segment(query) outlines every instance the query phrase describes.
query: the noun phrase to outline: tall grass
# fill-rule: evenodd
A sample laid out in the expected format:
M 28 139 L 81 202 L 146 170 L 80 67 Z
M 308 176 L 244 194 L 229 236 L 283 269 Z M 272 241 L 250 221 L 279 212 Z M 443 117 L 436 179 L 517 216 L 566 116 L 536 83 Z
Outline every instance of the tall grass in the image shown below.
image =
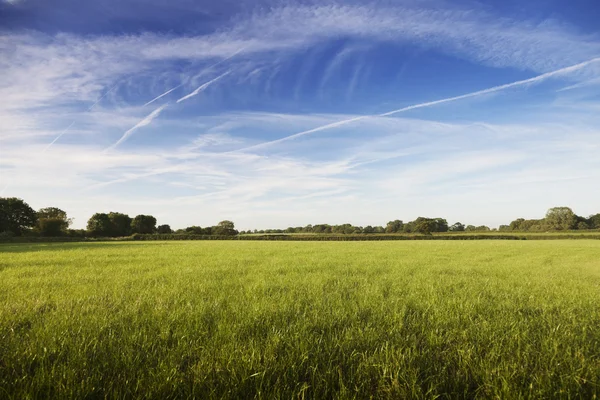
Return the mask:
M 361 398 L 596 398 L 600 390 L 600 241 L 558 241 L 290 242 L 138 242 L 0 245 L 0 398 Z

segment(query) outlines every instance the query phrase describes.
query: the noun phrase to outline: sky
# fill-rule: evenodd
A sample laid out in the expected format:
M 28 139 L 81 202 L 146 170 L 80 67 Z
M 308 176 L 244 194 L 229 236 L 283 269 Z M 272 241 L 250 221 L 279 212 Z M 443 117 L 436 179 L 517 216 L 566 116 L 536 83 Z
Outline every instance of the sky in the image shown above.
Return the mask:
M 0 196 L 22 198 L 35 209 L 52 206 L 65 210 L 80 229 L 95 212 L 121 211 L 130 215 L 149 214 L 173 228 L 213 225 L 228 218 L 240 229 L 281 228 L 311 224 L 385 225 L 391 219 L 414 220 L 417 216 L 446 218 L 450 222 L 496 227 L 518 218 L 541 218 L 551 206 L 568 206 L 583 217 L 600 211 L 600 5 L 598 0 L 467 1 L 411 0 L 361 1 L 103 0 L 0 0 Z

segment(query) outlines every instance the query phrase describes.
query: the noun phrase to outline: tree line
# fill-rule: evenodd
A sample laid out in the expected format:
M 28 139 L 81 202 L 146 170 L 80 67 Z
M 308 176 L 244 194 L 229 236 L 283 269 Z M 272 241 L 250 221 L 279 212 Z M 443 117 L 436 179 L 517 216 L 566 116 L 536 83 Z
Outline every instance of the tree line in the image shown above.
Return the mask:
M 173 231 L 168 224 L 158 225 L 155 217 L 151 215 L 138 215 L 133 218 L 126 214 L 117 212 L 95 213 L 87 222 L 86 229 L 69 229 L 72 221 L 62 209 L 55 207 L 49 207 L 34 211 L 23 199 L 14 198 L 0 198 L 0 236 L 38 236 L 103 237 L 122 237 L 138 234 L 158 234 L 224 236 L 234 236 L 240 234 L 296 234 L 300 233 L 345 235 L 358 234 L 428 234 L 448 232 L 485 232 L 490 231 L 511 232 L 534 232 L 580 230 L 600 229 L 600 212 L 586 218 L 575 214 L 569 207 L 556 207 L 549 209 L 543 219 L 535 220 L 519 218 L 506 225 L 502 225 L 497 229 L 486 226 L 465 225 L 460 222 L 449 225 L 446 219 L 421 217 L 409 222 L 396 219 L 388 222 L 385 226 L 355 226 L 351 224 L 332 225 L 326 224 L 309 225 L 302 227 L 289 227 L 285 229 L 250 230 L 238 232 L 233 222 L 228 220 L 222 221 L 216 225 L 207 227 L 193 226 Z

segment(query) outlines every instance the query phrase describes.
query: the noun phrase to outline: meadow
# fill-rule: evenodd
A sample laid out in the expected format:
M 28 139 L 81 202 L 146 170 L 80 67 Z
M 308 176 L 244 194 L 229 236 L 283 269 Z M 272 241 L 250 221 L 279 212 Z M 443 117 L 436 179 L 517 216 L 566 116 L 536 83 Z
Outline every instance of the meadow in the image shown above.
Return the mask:
M 285 242 L 255 241 L 203 241 L 0 244 L 0 398 L 16 399 L 41 398 L 264 398 L 338 398 L 343 399 L 392 398 L 573 398 L 596 399 L 600 393 L 600 240 L 506 241 Z

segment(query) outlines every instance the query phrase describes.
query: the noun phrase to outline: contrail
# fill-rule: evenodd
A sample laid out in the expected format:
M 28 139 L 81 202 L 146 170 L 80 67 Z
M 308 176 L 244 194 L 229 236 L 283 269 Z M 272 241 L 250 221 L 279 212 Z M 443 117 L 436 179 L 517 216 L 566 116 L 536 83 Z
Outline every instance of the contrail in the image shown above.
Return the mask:
M 45 153 L 53 144 L 57 141 L 74 125 L 75 121 L 74 119 L 67 128 L 66 128 L 51 142 L 42 150 L 41 154 Z M 116 88 L 118 84 L 115 84 L 94 103 L 86 110 L 86 112 L 90 111 L 109 93 Z
M 307 130 L 278 139 L 262 143 L 237 150 L 231 151 L 230 153 L 239 152 L 256 149 L 291 140 L 303 136 L 317 132 L 326 130 L 368 118 L 380 117 L 384 117 L 416 109 L 428 107 L 459 100 L 497 92 L 510 88 L 532 84 L 543 81 L 552 77 L 577 71 L 593 63 L 600 61 L 599 57 L 575 65 L 546 73 L 531 78 L 497 86 L 490 88 L 470 93 L 452 97 L 413 105 L 390 111 L 378 114 L 366 115 L 356 117 L 331 123 Z
M 179 84 L 171 89 L 156 97 L 143 105 L 143 107 L 149 105 L 155 101 L 170 93 L 183 85 L 184 84 Z
M 153 119 L 154 119 L 168 106 L 166 104 L 156 109 L 139 122 L 134 126 L 125 132 L 119 140 L 114 144 L 107 149 L 107 150 L 115 148 L 127 139 L 136 130 L 151 123 Z
M 244 46 L 230 55 L 223 59 L 203 69 L 203 71 L 205 71 L 213 68 L 219 65 L 224 62 L 229 60 L 237 55 L 248 47 L 249 46 Z M 175 90 L 183 85 L 183 83 L 182 83 L 174 87 L 173 88 L 158 96 L 146 103 L 142 106 L 144 107 L 150 104 L 168 94 Z
M 230 73 L 231 73 L 231 70 L 228 71 L 213 79 L 205 83 L 200 86 L 195 90 L 189 94 L 183 97 L 176 101 L 176 103 L 179 103 L 192 97 L 195 96 L 202 91 L 215 82 L 219 80 Z

